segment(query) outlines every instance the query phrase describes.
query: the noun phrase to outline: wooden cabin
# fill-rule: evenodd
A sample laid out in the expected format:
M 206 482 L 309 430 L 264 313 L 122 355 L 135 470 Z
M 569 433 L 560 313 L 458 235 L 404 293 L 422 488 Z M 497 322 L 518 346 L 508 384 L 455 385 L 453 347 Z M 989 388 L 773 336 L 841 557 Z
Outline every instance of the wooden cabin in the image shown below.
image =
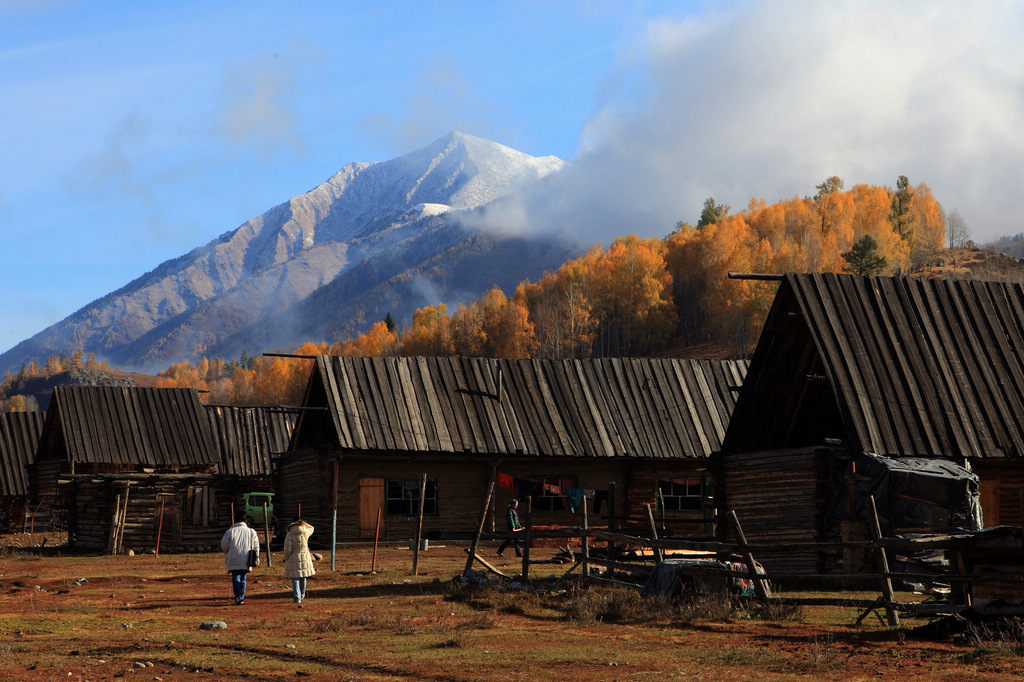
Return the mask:
M 31 525 L 28 517 L 34 510 L 29 503 L 30 493 L 28 470 L 33 463 L 41 432 L 45 413 L 40 411 L 0 413 L 0 530 L 11 530 L 20 531 Z
M 646 525 L 645 504 L 651 504 L 664 534 L 710 534 L 713 529 L 712 487 L 706 459 L 720 445 L 747 362 L 662 359 L 525 360 L 432 357 L 366 358 L 318 356 L 315 360 L 289 454 L 279 462 L 278 498 L 287 521 L 300 514 L 318 527 L 319 542 L 329 544 L 333 518 L 337 518 L 337 539 L 373 538 L 381 518 L 381 537 L 402 540 L 415 536 L 421 476 L 426 474 L 423 528 L 428 537 L 451 537 L 477 528 L 490 482 L 496 483 L 487 529 L 504 530 L 503 511 L 513 495 L 522 499 L 521 514 L 530 506 L 534 525 L 575 525 L 577 499 L 590 496 L 596 524 Z
M 1024 290 L 1018 283 L 898 278 L 829 274 L 790 274 L 779 277 L 779 288 L 760 337 L 717 462 L 721 465 L 720 509 L 735 510 L 750 543 L 770 543 L 864 538 L 864 523 L 848 510 L 863 507 L 861 499 L 845 504 L 846 516 L 829 510 L 830 502 L 850 493 L 859 475 L 850 464 L 861 452 L 895 458 L 943 458 L 978 475 L 985 525 L 1021 524 L 1019 494 L 1024 482 Z M 816 572 L 835 565 L 844 557 L 788 551 L 784 557 L 757 557 L 773 570 Z M 894 531 L 899 520 L 881 519 Z
M 219 460 L 208 417 L 195 390 L 128 387 L 75 387 L 56 387 L 45 420 L 32 475 L 36 495 L 51 495 L 64 517 L 71 547 L 94 550 L 108 550 L 116 527 L 121 534 L 123 548 L 152 549 L 159 531 L 165 548 L 202 548 L 218 542 L 225 527 L 230 524 L 231 501 L 237 492 L 229 479 L 215 476 Z

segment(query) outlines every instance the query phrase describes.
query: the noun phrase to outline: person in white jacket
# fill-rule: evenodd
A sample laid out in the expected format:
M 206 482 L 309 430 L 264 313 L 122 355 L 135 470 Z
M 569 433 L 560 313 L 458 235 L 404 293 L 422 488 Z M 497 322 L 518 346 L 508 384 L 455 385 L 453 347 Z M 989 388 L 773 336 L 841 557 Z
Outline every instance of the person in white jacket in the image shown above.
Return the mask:
M 295 603 L 301 603 L 305 597 L 307 577 L 315 575 L 313 559 L 308 547 L 308 538 L 312 535 L 314 527 L 301 519 L 288 525 L 284 543 L 283 554 L 285 565 L 284 577 L 292 579 L 293 591 L 293 599 Z
M 253 569 L 249 564 L 249 551 L 256 550 L 256 565 L 258 565 L 260 549 L 259 538 L 256 531 L 248 525 L 247 520 L 242 520 L 230 526 L 222 537 L 221 546 L 222 550 L 225 554 L 225 563 L 232 578 L 232 586 L 235 606 L 244 603 L 246 592 L 247 574 Z

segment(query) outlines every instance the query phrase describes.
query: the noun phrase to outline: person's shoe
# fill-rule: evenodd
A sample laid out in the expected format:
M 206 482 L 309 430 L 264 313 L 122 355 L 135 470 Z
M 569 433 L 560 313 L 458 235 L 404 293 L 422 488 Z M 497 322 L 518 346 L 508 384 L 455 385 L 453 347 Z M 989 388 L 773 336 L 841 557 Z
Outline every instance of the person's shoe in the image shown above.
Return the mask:
M 240 605 L 244 604 L 244 597 L 239 597 L 241 598 L 236 598 L 234 602 L 234 605 Z
M 498 557 L 502 557 L 502 552 L 500 551 L 498 551 L 497 554 Z

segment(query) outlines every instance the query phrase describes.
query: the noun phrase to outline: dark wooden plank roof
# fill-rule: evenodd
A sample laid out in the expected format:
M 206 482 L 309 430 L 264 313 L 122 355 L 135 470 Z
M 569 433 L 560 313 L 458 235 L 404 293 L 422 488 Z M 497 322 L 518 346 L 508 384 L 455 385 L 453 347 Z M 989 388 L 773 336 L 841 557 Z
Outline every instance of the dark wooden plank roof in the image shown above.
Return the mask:
M 195 390 L 173 388 L 107 387 L 64 386 L 55 388 L 47 414 L 38 459 L 63 457 L 74 463 L 103 464 L 125 469 L 150 468 L 169 470 L 207 466 L 218 462 L 218 452 L 211 437 L 209 420 Z
M 1024 288 L 1012 283 L 876 277 L 830 274 L 789 274 L 783 279 L 761 336 L 723 448 L 727 453 L 821 444 L 825 438 L 844 438 L 852 449 L 894 456 L 938 456 L 956 458 L 1024 457 Z
M 41 411 L 0 413 L 0 495 L 9 496 L 29 495 L 28 467 L 33 463 L 43 426 L 45 413 Z
M 656 359 L 527 360 L 427 357 L 401 358 L 362 358 L 319 356 L 307 391 L 306 405 L 329 405 L 329 417 L 311 411 L 301 414 L 292 447 L 315 447 L 328 431 L 337 447 L 357 451 L 440 452 L 484 454 L 662 458 L 706 457 L 719 448 L 734 405 L 735 388 L 742 384 L 747 361 Z
M 272 473 L 272 456 L 286 453 L 299 410 L 280 407 L 207 405 L 205 409 L 210 422 L 211 433 L 219 453 L 218 473 L 233 474 L 242 476 L 259 475 L 268 475 Z

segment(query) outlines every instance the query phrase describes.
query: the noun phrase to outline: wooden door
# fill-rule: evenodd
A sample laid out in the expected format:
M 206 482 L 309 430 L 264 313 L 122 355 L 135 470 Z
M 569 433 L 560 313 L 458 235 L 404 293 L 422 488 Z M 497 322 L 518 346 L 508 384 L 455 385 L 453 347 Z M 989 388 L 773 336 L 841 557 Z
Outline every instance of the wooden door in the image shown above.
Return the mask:
M 383 509 L 386 501 L 385 492 L 385 478 L 359 478 L 359 512 L 360 538 L 373 538 L 375 534 L 378 515 L 378 511 Z

